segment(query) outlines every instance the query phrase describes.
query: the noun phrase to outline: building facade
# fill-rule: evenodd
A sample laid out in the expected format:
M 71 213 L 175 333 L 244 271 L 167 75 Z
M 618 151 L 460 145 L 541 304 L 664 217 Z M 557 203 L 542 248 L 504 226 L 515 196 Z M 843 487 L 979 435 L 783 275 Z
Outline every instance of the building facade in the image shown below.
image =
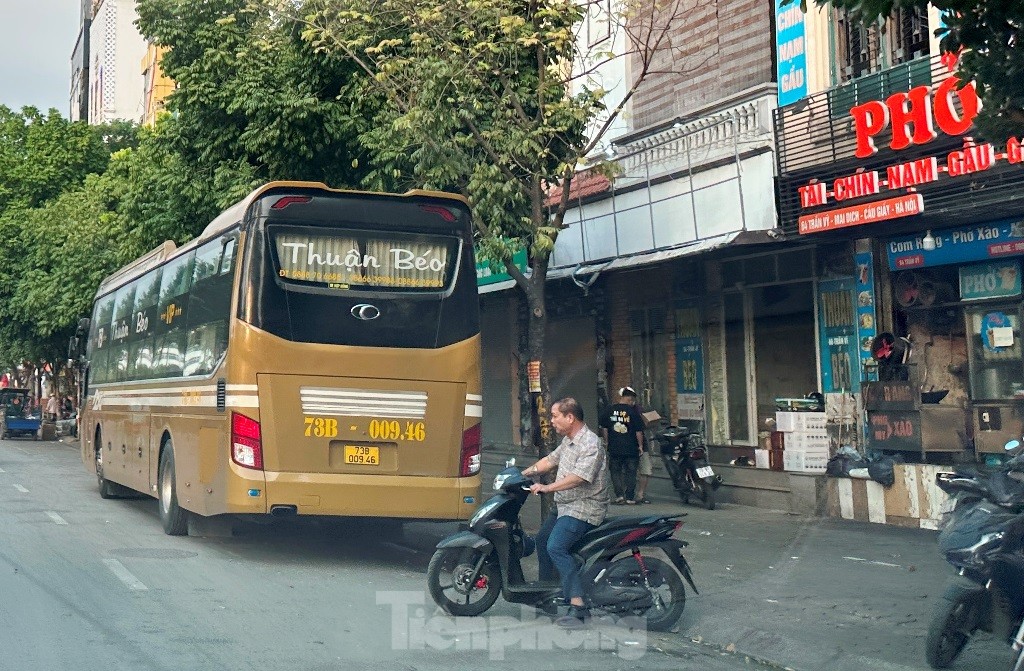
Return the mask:
M 90 36 L 92 20 L 92 10 L 93 0 L 82 0 L 80 8 L 80 25 L 71 59 L 71 74 L 69 105 L 69 119 L 73 121 L 88 120 L 90 83 L 89 70 Z
M 614 23 L 615 4 L 595 4 L 580 33 L 587 49 L 624 55 L 593 69 L 590 82 L 609 91 L 607 105 L 612 109 L 625 99 L 630 79 L 646 66 L 651 72 L 628 100 L 594 156 L 613 162 L 614 180 L 586 172 L 578 173 L 571 195 L 571 206 L 550 260 L 547 364 L 553 397 L 576 395 L 590 419 L 614 399 L 614 390 L 627 384 L 639 390 L 642 405 L 673 421 L 686 421 L 702 432 L 712 407 L 705 391 L 707 346 L 704 296 L 713 259 L 773 248 L 777 231 L 774 178 L 775 165 L 772 116 L 777 94 L 774 80 L 771 6 L 749 0 L 721 0 L 710 3 L 681 3 L 682 12 L 672 18 L 667 43 L 685 46 L 656 51 L 649 63 Z M 483 288 L 484 354 L 511 376 L 485 385 L 485 435 L 496 444 L 516 444 L 524 407 L 529 412 L 529 396 L 518 377 L 518 294 L 493 285 Z
M 144 104 L 145 80 L 140 70 L 148 46 L 135 25 L 137 14 L 134 0 L 92 0 L 92 16 L 88 31 L 88 123 L 100 124 L 115 120 L 139 121 L 143 118 Z
M 838 278 L 857 321 L 826 319 L 825 327 L 823 367 L 838 354 L 857 364 L 844 374 L 861 381 L 865 447 L 902 453 L 907 459 L 924 460 L 951 454 L 981 459 L 1001 452 L 1003 443 L 1023 430 L 1020 402 L 1024 397 L 1024 360 L 1019 341 L 1021 256 L 1024 252 L 1024 207 L 1016 196 L 1024 179 L 1019 138 L 976 139 L 972 122 L 981 105 L 973 85 L 956 78 L 956 55 L 925 52 L 915 59 L 812 94 L 778 111 L 780 213 L 783 230 L 819 245 L 851 245 L 861 252 L 848 277 Z M 869 286 L 860 280 L 877 277 Z

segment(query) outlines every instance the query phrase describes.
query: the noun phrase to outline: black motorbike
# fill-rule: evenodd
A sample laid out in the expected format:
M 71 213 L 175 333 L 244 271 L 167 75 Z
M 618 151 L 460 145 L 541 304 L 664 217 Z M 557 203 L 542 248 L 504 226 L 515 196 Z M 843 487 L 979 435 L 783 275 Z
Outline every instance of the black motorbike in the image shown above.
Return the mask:
M 959 576 L 950 582 L 930 624 L 926 644 L 926 659 L 933 668 L 946 668 L 951 665 L 976 631 L 996 632 L 1008 640 L 1016 654 L 1013 671 L 1024 671 L 1024 514 L 1024 495 L 1010 476 L 1024 465 L 1024 459 L 1018 455 L 999 473 L 958 474 L 940 473 L 937 477 L 938 486 L 953 495 L 954 508 L 939 537 L 939 546 L 947 561 L 955 567 Z M 1020 448 L 1018 440 L 1007 444 L 1007 450 Z
M 716 474 L 708 462 L 706 448 L 700 433 L 689 431 L 686 427 L 669 426 L 654 434 L 660 448 L 662 461 L 675 489 L 684 503 L 688 503 L 691 497 L 697 499 L 709 510 L 714 510 L 716 503 L 716 492 L 722 482 L 721 476 Z
M 559 601 L 560 586 L 558 582 L 526 581 L 520 561 L 534 551 L 534 541 L 522 530 L 520 511 L 530 495 L 531 480 L 524 477 L 511 460 L 495 478 L 494 488 L 497 493 L 482 505 L 469 521 L 469 528 L 451 535 L 440 542 L 428 565 L 427 578 L 429 591 L 434 601 L 447 613 L 457 616 L 477 616 L 489 609 L 501 593 L 507 602 L 530 605 L 548 610 Z M 581 565 L 581 575 L 587 606 L 609 614 L 646 617 L 647 629 L 661 631 L 670 629 L 683 613 L 686 598 L 683 578 L 697 594 L 689 565 L 682 552 L 687 542 L 671 537 L 682 524 L 680 516 L 653 516 L 609 518 L 578 541 L 572 549 Z M 643 552 L 641 548 L 662 550 L 669 563 Z

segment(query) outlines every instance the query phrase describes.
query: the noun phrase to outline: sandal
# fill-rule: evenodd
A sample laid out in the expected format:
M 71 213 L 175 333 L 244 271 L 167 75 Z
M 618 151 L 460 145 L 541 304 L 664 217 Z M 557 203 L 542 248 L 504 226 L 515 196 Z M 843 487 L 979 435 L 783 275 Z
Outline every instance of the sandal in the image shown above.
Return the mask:
M 623 505 L 625 502 L 624 498 L 620 496 L 621 497 L 617 497 L 613 500 L 610 502 L 614 505 Z
M 637 503 L 637 501 L 631 500 L 626 500 L 625 503 L 627 505 L 636 505 Z
M 648 498 L 644 497 L 640 497 L 636 502 L 639 504 L 651 504 L 651 502 Z

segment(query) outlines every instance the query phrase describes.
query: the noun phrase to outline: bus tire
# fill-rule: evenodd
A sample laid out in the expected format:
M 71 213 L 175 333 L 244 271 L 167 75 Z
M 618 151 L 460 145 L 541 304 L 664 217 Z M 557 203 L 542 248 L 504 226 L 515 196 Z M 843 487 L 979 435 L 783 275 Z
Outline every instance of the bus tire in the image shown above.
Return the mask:
M 176 482 L 173 449 L 170 439 L 165 444 L 161 453 L 158 476 L 159 504 L 159 514 L 165 533 L 173 536 L 186 535 L 188 526 L 188 513 L 179 506 L 176 491 Z
M 120 487 L 116 484 L 105 479 L 103 473 L 102 446 L 102 437 L 100 431 L 97 429 L 95 444 L 95 467 L 99 494 L 102 499 L 110 499 L 119 498 L 122 494 Z

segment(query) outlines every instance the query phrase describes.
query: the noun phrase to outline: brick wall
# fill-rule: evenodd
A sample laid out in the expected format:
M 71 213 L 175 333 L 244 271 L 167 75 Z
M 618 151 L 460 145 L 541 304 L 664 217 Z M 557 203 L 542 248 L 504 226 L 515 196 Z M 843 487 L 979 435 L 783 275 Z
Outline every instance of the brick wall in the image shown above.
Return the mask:
M 686 116 L 751 87 L 772 81 L 774 72 L 772 49 L 772 4 L 767 0 L 678 0 L 682 15 L 675 20 L 668 42 L 671 46 L 663 49 L 654 57 L 650 70 L 655 73 L 642 84 L 633 100 L 631 130 L 638 130 L 664 122 L 676 116 Z M 640 57 L 634 53 L 631 65 L 632 72 L 637 73 L 642 69 Z

